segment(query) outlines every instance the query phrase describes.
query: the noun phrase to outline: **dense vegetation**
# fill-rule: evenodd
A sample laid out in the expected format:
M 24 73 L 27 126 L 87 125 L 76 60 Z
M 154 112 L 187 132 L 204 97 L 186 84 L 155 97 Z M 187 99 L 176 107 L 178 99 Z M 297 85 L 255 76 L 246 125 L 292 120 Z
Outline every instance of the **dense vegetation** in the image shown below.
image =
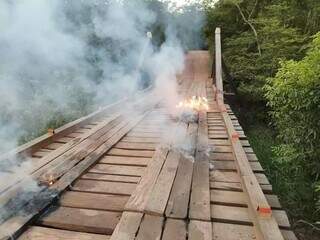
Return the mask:
M 276 193 L 280 196 L 282 203 L 296 223 L 314 224 L 312 230 L 316 229 L 317 222 L 320 218 L 320 162 L 319 157 L 320 135 L 320 34 L 316 34 L 320 29 L 320 1 L 314 0 L 220 0 L 212 8 L 212 1 L 205 1 L 207 17 L 205 33 L 212 48 L 214 28 L 218 26 L 222 28 L 223 48 L 224 59 L 234 82 L 237 92 L 238 109 L 247 133 L 273 183 Z

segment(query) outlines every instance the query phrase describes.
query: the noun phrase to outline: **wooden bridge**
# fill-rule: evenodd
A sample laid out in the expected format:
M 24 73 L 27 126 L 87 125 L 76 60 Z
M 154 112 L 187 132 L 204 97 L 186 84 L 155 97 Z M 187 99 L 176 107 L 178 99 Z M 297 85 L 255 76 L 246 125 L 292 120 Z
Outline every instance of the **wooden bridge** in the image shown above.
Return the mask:
M 170 109 L 161 96 L 157 96 L 151 91 L 145 91 L 127 99 L 122 100 L 81 119 L 77 120 L 20 147 L 4 156 L 2 160 L 18 156 L 29 157 L 33 165 L 25 170 L 25 174 L 12 175 L 3 168 L 0 181 L 0 239 L 49 239 L 100 240 L 104 239 L 121 240 L 151 240 L 155 239 L 172 240 L 247 240 L 251 239 L 296 240 L 295 234 L 291 230 L 287 215 L 282 209 L 278 199 L 273 193 L 272 188 L 237 119 L 228 105 L 224 103 L 221 69 L 220 29 L 216 33 L 216 72 L 214 81 L 210 78 L 209 55 L 207 51 L 190 51 L 185 58 L 185 70 L 178 77 L 178 93 L 186 99 L 194 95 L 208 98 L 209 109 L 198 111 L 198 119 L 188 122 L 173 119 Z

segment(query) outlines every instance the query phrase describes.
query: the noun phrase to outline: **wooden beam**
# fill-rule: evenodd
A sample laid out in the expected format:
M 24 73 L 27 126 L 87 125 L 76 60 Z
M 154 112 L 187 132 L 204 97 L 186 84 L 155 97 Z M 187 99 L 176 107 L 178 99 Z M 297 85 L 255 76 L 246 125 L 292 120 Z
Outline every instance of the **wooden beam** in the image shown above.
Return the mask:
M 124 212 L 112 235 L 110 239 L 111 240 L 134 240 L 136 236 L 136 234 L 139 228 L 143 215 L 142 213 L 132 212 Z
M 221 45 L 221 30 L 220 28 L 216 28 L 215 33 L 215 61 L 216 73 L 215 75 L 217 91 L 216 94 L 216 99 L 219 104 L 219 102 L 223 103 L 224 102 L 223 91 L 223 85 L 222 72 L 222 68 Z
M 221 112 L 225 125 L 226 125 L 229 138 L 231 141 L 232 148 L 235 158 L 242 185 L 248 197 L 249 208 L 255 228 L 256 236 L 260 239 L 269 240 L 274 239 L 278 239 L 280 240 L 284 238 L 281 233 L 277 223 L 274 217 L 270 206 L 259 184 L 257 179 L 254 174 L 250 165 L 245 151 L 239 139 L 239 135 L 234 128 L 232 121 L 228 113 L 224 111 Z M 226 107 L 224 105 L 219 109 L 225 109 Z

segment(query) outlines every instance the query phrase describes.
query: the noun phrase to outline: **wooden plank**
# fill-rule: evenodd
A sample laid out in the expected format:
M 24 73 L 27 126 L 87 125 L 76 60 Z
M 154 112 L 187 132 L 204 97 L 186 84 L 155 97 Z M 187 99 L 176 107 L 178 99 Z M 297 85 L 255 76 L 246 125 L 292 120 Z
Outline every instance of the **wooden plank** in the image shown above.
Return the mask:
M 270 184 L 270 183 L 265 175 L 260 173 L 256 173 L 254 174 L 257 179 L 257 180 L 259 183 L 260 184 Z
M 160 135 L 158 133 L 150 132 L 134 132 L 130 131 L 126 136 L 131 137 L 143 137 L 154 138 L 158 138 Z
M 29 239 L 36 240 L 87 240 L 109 240 L 110 238 L 109 236 L 97 234 L 88 233 L 72 231 L 57 229 L 48 228 L 35 226 L 31 226 L 33 227 L 28 228 L 28 230 L 19 237 L 18 240 L 31 240 Z
M 111 240 L 134 240 L 142 219 L 143 215 L 142 213 L 132 212 L 124 212 L 110 239 Z
M 91 233 L 110 234 L 112 233 L 121 217 L 121 213 L 117 212 L 101 211 L 94 210 L 73 208 L 64 207 L 60 207 L 52 211 L 47 214 L 40 219 L 38 223 L 44 226 L 54 227 L 63 229 L 67 230 L 80 231 Z
M 83 171 L 87 169 L 93 164 L 97 162 L 101 156 L 117 142 L 131 129 L 143 118 L 145 114 L 143 114 L 135 118 L 127 125 L 119 131 L 113 135 L 110 139 L 97 149 L 94 153 L 83 160 L 79 163 L 70 171 L 60 178 L 60 179 L 57 183 L 52 186 L 55 189 L 59 190 L 64 189 L 80 175 Z
M 215 190 L 211 190 L 210 192 L 211 202 L 213 204 L 219 204 L 233 206 L 247 207 L 247 200 L 245 195 L 243 192 Z
M 178 168 L 177 173 L 167 205 L 165 213 L 167 217 L 178 218 L 183 219 L 187 217 L 189 201 L 191 188 L 193 169 L 193 163 L 189 158 L 181 157 Z
M 290 223 L 286 213 L 284 210 L 273 210 L 272 212 L 275 219 L 279 226 L 283 228 L 289 229 L 290 227 Z
M 217 126 L 209 124 L 208 125 L 208 129 L 211 130 L 225 130 L 226 132 L 226 127 L 224 126 L 218 126 L 220 125 Z M 221 122 L 223 123 L 222 119 Z
M 42 148 L 32 154 L 35 156 L 42 157 L 43 157 L 47 155 L 51 152 L 53 151 L 53 150 Z
M 215 134 L 213 135 L 209 135 L 209 139 L 226 139 L 229 137 L 226 135 L 219 135 Z
M 250 144 L 248 140 L 240 140 L 240 141 L 242 145 L 242 146 L 246 147 L 250 147 Z
M 48 175 L 52 176 L 50 178 L 54 180 L 58 178 L 64 174 L 80 161 L 90 154 L 94 153 L 98 149 L 115 134 L 129 124 L 127 121 L 118 122 L 118 118 L 111 121 L 111 122 L 92 134 L 83 141 L 60 156 L 53 161 L 48 164 L 43 168 L 41 170 L 41 176 L 37 178 L 43 182 L 47 181 Z
M 129 198 L 128 196 L 112 195 L 100 194 L 81 192 L 67 191 L 67 192 L 63 194 L 59 201 L 60 205 L 65 207 L 82 208 L 98 210 L 123 211 L 121 210 L 123 210 L 126 203 Z
M 210 220 L 210 196 L 209 173 L 209 160 L 207 154 L 208 146 L 207 119 L 205 111 L 204 112 L 199 113 L 199 121 L 197 149 L 195 159 L 193 173 L 191 194 L 189 206 L 189 218 L 195 220 Z
M 98 162 L 101 163 L 110 164 L 127 165 L 146 166 L 148 165 L 149 161 L 151 161 L 152 160 L 148 158 L 134 157 L 115 156 L 105 156 Z
M 65 144 L 57 142 L 54 142 L 46 146 L 47 149 L 55 150 L 58 149 L 58 148 L 63 146 Z
M 258 236 L 256 237 L 263 239 L 283 239 L 281 233 L 273 216 L 275 216 L 274 214 L 272 215 L 270 206 L 266 199 L 258 182 L 259 175 L 255 177 L 248 160 L 248 155 L 256 156 L 253 154 L 246 154 L 238 138 L 233 138 L 235 131 L 229 116 L 225 113 L 222 113 L 226 125 L 228 130 L 229 137 L 233 139 L 232 143 L 234 154 L 237 160 L 238 167 L 244 189 L 248 195 L 249 205 L 250 212 L 252 213 L 252 219 L 255 225 L 255 229 Z M 262 180 L 266 178 L 260 178 L 260 184 Z M 269 184 L 266 180 L 266 184 L 269 185 Z
M 41 175 L 47 174 L 51 167 L 51 166 L 55 166 L 60 164 L 63 165 L 60 161 L 64 157 L 68 158 L 68 155 L 71 150 L 72 153 L 72 148 L 76 147 L 84 143 L 84 141 L 95 134 L 97 130 L 100 130 L 105 128 L 109 128 L 109 122 L 112 126 L 111 122 L 115 123 L 113 120 L 117 118 L 118 115 L 102 122 L 102 125 L 97 125 L 92 131 L 85 134 L 80 138 L 74 140 L 66 144 L 62 147 L 52 152 L 45 157 L 41 158 L 41 161 L 37 161 L 33 163 L 33 168 L 34 172 L 31 175 L 32 180 L 28 179 L 24 181 L 21 181 L 27 176 L 31 176 L 27 174 L 15 175 L 18 179 L 16 179 L 10 183 L 11 184 L 15 183 L 15 180 L 19 183 L 4 194 L 1 195 L 0 199 L 0 203 L 4 203 L 14 196 L 20 191 L 26 187 L 29 183 L 35 181 L 32 179 L 42 179 Z M 45 163 L 46 165 L 45 167 L 41 168 Z M 25 199 L 27 203 L 30 199 Z M 28 197 L 32 197 L 31 193 Z M 7 184 L 10 182 L 6 181 Z
M 173 184 L 176 174 L 177 169 L 181 156 L 181 154 L 172 150 L 168 154 L 167 158 L 159 175 L 153 188 L 151 192 L 145 209 L 146 213 L 156 214 L 159 215 L 163 215 L 165 210 Z
M 226 171 L 216 170 L 212 170 L 214 171 L 210 171 L 210 181 L 226 182 L 233 183 L 239 183 L 240 181 L 240 176 L 235 172 Z
M 211 222 L 210 222 L 191 220 L 188 226 L 188 231 L 189 235 L 188 236 L 188 240 L 212 240 L 213 238 Z
M 223 170 L 236 171 L 236 166 L 235 161 L 211 161 L 209 162 L 213 165 L 213 169 L 216 170 Z
M 293 231 L 285 230 L 281 230 L 281 232 L 285 240 L 298 240 L 298 239 Z
M 230 140 L 226 139 L 210 139 L 209 138 L 208 143 L 213 145 L 214 146 L 229 146 L 231 145 Z
M 255 154 L 247 153 L 246 155 L 249 161 L 258 161 L 258 159 L 256 155 Z
M 146 172 L 137 186 L 135 191 L 133 192 L 126 205 L 125 208 L 126 209 L 134 211 L 143 211 L 145 208 L 148 198 L 149 195 L 153 187 L 160 172 L 164 162 L 167 157 L 168 151 L 168 150 L 169 149 L 160 147 L 156 151 L 151 161 L 146 170 Z
M 108 155 L 121 156 L 138 157 L 146 157 L 151 158 L 153 156 L 154 152 L 155 151 L 145 150 L 130 150 L 124 149 L 112 148 L 108 153 Z
M 214 182 L 210 182 L 210 188 L 213 189 L 218 189 L 232 191 L 242 191 L 242 188 L 241 183 L 235 183 L 231 182 L 233 183 L 223 182 L 218 182 L 212 181 Z
M 82 134 L 83 133 L 71 132 L 73 133 L 68 133 L 70 134 L 66 135 L 67 137 L 76 138 L 81 136 Z
M 165 227 L 163 233 L 162 240 L 186 240 L 187 236 L 186 222 L 183 220 L 173 219 L 169 218 L 166 220 Z
M 72 186 L 72 190 L 88 192 L 97 193 L 113 194 L 126 195 L 130 196 L 133 191 L 135 190 L 136 186 L 136 184 L 132 183 L 112 182 L 88 180 L 81 179 L 76 181 L 74 185 Z
M 231 206 L 227 206 L 212 204 L 211 207 L 211 211 L 212 219 L 215 221 L 219 221 L 231 223 L 244 224 L 252 224 L 252 220 L 250 216 L 252 216 L 248 208 Z M 290 224 L 287 216 L 284 210 L 273 210 L 272 212 L 277 224 L 281 227 L 285 228 L 289 228 Z M 268 230 L 268 226 L 271 227 L 270 222 L 270 218 L 260 218 L 259 221 L 261 221 L 260 223 L 264 230 Z M 275 233 L 270 232 L 270 236 L 271 234 L 275 237 Z
M 140 181 L 140 177 L 134 176 L 113 175 L 107 174 L 88 173 L 87 173 L 80 177 L 80 179 L 84 179 L 97 180 L 115 182 L 120 182 L 133 183 L 137 183 Z
M 235 160 L 235 158 L 232 153 L 213 153 L 211 154 L 210 155 L 210 159 L 212 160 L 216 160 L 220 161 L 227 160 L 225 161 Z
M 55 140 L 57 143 L 64 143 L 62 144 L 67 143 L 73 140 L 75 138 L 69 138 L 71 137 L 63 136 L 65 137 L 61 137 Z
M 129 137 L 125 136 L 122 140 L 124 142 L 131 142 L 148 143 L 159 143 L 161 140 L 161 138 L 154 138 L 138 137 Z
M 205 220 L 210 221 L 210 208 L 209 175 L 209 163 L 206 154 L 202 152 L 203 153 L 197 152 L 194 166 L 192 184 L 191 196 L 189 210 L 189 219 Z
M 212 152 L 221 153 L 232 153 L 232 149 L 231 146 L 213 146 L 212 151 Z
M 256 237 L 254 233 L 254 230 L 252 226 L 239 225 L 235 224 L 223 223 L 217 222 L 213 222 L 212 226 L 213 236 L 213 240 L 241 240 L 252 240 L 256 239 Z
M 249 218 L 249 214 L 248 209 L 243 207 L 227 206 L 212 204 L 211 207 L 211 215 L 213 220 L 215 221 L 219 221 L 231 223 L 244 224 L 249 224 L 251 223 L 251 219 Z
M 122 149 L 126 149 L 143 150 L 152 150 L 154 151 L 156 147 L 156 144 L 154 143 L 137 143 L 123 142 L 121 141 L 114 146 L 117 148 Z
M 100 164 L 96 164 L 87 172 L 91 173 L 95 173 L 112 174 L 122 175 L 131 176 L 139 176 L 139 177 L 143 175 L 145 171 L 145 167 L 133 166 L 122 166 L 118 165 Z
M 161 237 L 162 230 L 164 219 L 163 217 L 148 215 L 144 215 L 144 216 L 140 226 L 139 231 L 137 235 L 136 240 L 143 240 L 160 239 Z
M 265 194 L 265 196 L 268 202 L 272 208 L 276 209 L 280 209 L 282 208 L 279 200 L 277 196 L 275 195 L 269 194 Z
M 251 167 L 254 172 L 264 172 L 264 170 L 259 162 L 249 162 L 249 163 Z

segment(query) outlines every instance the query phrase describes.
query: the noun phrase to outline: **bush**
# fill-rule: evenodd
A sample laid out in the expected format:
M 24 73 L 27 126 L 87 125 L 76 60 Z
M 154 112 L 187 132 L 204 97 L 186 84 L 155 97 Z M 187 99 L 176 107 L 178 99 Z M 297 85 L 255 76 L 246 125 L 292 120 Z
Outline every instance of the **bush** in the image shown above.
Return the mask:
M 316 183 L 319 179 L 320 169 L 320 162 L 319 158 L 320 154 L 320 32 L 314 38 L 313 42 L 305 58 L 300 61 L 283 61 L 279 70 L 274 78 L 269 79 L 265 88 L 268 105 L 271 109 L 271 115 L 278 133 L 279 137 L 283 143 L 280 147 L 276 148 L 275 151 L 278 157 L 278 164 L 288 172 L 288 177 L 291 181 L 295 181 L 295 185 L 289 188 L 296 192 L 294 197 L 296 202 L 308 199 L 313 202 L 312 206 L 316 206 L 316 195 L 320 196 Z M 318 212 L 310 210 L 313 219 L 319 217 L 320 208 L 318 208 Z M 302 182 L 308 185 L 302 184 Z

